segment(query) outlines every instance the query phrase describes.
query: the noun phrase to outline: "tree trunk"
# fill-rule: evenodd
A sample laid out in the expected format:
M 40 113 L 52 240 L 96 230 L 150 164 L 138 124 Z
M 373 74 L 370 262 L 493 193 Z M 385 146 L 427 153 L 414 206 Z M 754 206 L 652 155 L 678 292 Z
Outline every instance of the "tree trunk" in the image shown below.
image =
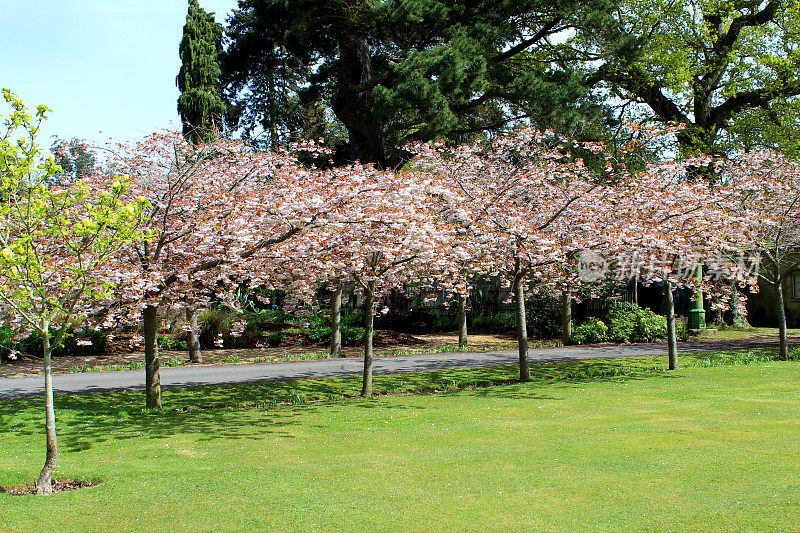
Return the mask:
M 565 346 L 570 343 L 572 332 L 572 299 L 568 292 L 562 292 L 562 341 Z
M 365 309 L 364 336 L 364 362 L 362 382 L 362 390 L 361 397 L 368 398 L 372 396 L 372 377 L 373 355 L 374 310 L 374 302 L 375 282 L 371 281 L 367 284 L 366 293 Z
M 458 347 L 461 349 L 466 349 L 468 342 L 467 315 L 467 295 L 458 294 Z
M 525 302 L 524 289 L 522 276 L 518 274 L 514 277 L 513 287 L 514 297 L 517 315 L 517 330 L 519 357 L 519 362 L 520 382 L 527 382 L 531 380 L 528 355 L 528 346 Z
M 160 375 L 160 366 L 157 339 L 158 327 L 158 311 L 157 306 L 151 305 L 147 305 L 143 311 L 143 327 L 145 350 L 146 394 L 146 408 L 158 410 L 162 409 L 161 400 Z
M 342 357 L 341 319 L 341 311 L 343 287 L 340 284 L 335 290 L 332 296 L 331 303 L 331 334 L 330 353 L 331 357 L 336 358 Z
M 46 324 L 42 333 L 42 341 L 45 388 L 44 392 L 45 412 L 46 458 L 44 466 L 35 482 L 36 493 L 45 495 L 52 493 L 52 480 L 58 457 L 54 404 L 51 362 L 51 349 L 49 339 L 49 331 Z
M 202 352 L 201 354 L 198 332 L 197 314 L 195 309 L 188 305 L 185 309 L 186 317 L 189 329 L 187 339 L 187 343 L 189 355 L 189 361 L 192 363 L 202 363 Z
M 778 313 L 779 323 L 779 360 L 788 360 L 788 348 L 787 325 L 782 284 L 782 278 L 777 281 L 775 285 L 777 296 Z
M 386 166 L 385 142 L 382 124 L 375 112 L 371 84 L 373 80 L 371 61 L 370 47 L 366 37 L 355 35 L 349 32 L 345 32 L 337 37 L 340 53 L 338 65 L 339 70 L 335 88 L 331 101 L 331 105 L 335 115 L 346 127 L 349 139 L 349 159 Z
M 669 370 L 675 370 L 677 367 L 677 343 L 674 302 L 671 282 L 665 279 L 664 284 L 664 293 L 666 308 L 667 330 L 668 356 L 668 366 Z

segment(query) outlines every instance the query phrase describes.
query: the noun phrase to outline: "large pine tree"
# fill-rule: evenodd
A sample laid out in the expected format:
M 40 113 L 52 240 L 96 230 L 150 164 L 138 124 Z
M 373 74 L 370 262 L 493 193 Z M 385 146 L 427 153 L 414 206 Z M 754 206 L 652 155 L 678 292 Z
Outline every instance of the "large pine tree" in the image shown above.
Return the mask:
M 572 0 L 413 0 L 241 0 L 226 28 L 229 44 L 223 57 L 223 80 L 233 107 L 234 126 L 249 132 L 260 124 L 264 135 L 309 135 L 308 109 L 322 109 L 325 118 L 346 131 L 347 140 L 336 146 L 339 163 L 356 159 L 392 167 L 404 159 L 397 147 L 410 141 L 443 138 L 461 142 L 487 131 L 501 131 L 520 121 L 532 121 L 542 126 L 566 125 L 580 117 L 575 112 L 585 93 L 567 66 L 552 67 L 542 53 L 557 44 L 561 35 L 568 34 L 577 19 L 590 26 L 605 7 L 605 1 L 579 2 Z
M 177 85 L 181 92 L 178 102 L 178 111 L 182 119 L 184 136 L 193 143 L 212 137 L 221 126 L 221 118 L 227 106 L 221 95 L 219 79 L 221 73 L 218 59 L 222 49 L 222 27 L 214 21 L 214 17 L 199 6 L 197 0 L 189 0 L 187 16 L 179 49 L 182 65 L 176 80 Z

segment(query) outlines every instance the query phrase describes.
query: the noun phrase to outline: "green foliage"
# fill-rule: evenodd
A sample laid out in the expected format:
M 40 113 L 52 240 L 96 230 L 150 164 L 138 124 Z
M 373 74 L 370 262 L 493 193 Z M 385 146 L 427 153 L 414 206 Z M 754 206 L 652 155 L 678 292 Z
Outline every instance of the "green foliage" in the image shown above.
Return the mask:
M 207 347 L 213 347 L 220 335 L 224 336 L 229 333 L 231 320 L 230 314 L 224 310 L 216 307 L 212 307 L 198 314 L 197 320 L 200 331 L 199 340 L 202 346 Z
M 442 314 L 442 315 L 437 316 L 432 329 L 436 332 L 451 331 L 457 328 L 457 322 L 456 317 L 451 316 Z
M 657 339 L 666 337 L 666 318 L 656 314 L 649 309 L 639 307 L 633 304 L 625 303 L 617 303 L 609 311 L 606 318 L 608 325 L 608 339 L 613 342 L 625 343 L 634 342 L 652 342 Z
M 332 331 L 330 326 L 322 326 L 310 329 L 308 333 L 308 337 L 312 342 L 319 343 L 329 342 L 331 338 Z
M 677 136 L 686 154 L 724 152 L 762 147 L 776 148 L 797 155 L 798 113 L 800 109 L 800 38 L 795 30 L 800 24 L 800 13 L 796 2 L 754 2 L 746 0 L 691 2 L 624 0 L 607 20 L 603 31 L 577 31 L 571 44 L 582 50 L 599 53 L 601 62 L 593 54 L 585 66 L 589 83 L 603 83 L 603 90 L 610 89 L 619 97 L 642 105 L 623 106 L 630 114 L 619 118 L 640 120 L 644 111 L 665 123 L 685 123 L 688 127 Z M 565 45 L 570 57 L 576 57 L 576 51 Z
M 188 350 L 186 340 L 177 338 L 171 335 L 160 335 L 156 338 L 160 350 Z
M 51 151 L 55 156 L 55 163 L 63 170 L 56 176 L 61 182 L 72 183 L 84 176 L 89 176 L 94 169 L 96 158 L 94 152 L 90 149 L 84 141 L 74 138 L 67 141 L 63 139 L 56 138 L 51 145 Z
M 15 349 L 16 342 L 14 332 L 9 328 L 5 326 L 0 326 L 0 358 L 4 358 L 8 356 L 13 349 Z
M 585 322 L 577 326 L 573 329 L 572 342 L 579 345 L 584 344 L 589 344 L 600 343 L 606 341 L 608 337 L 609 328 L 599 319 L 595 317 L 591 317 Z
M 56 357 L 63 356 L 91 356 L 104 354 L 107 348 L 107 336 L 104 332 L 87 328 L 78 330 L 70 329 L 64 332 L 59 343 L 55 344 L 57 331 L 50 331 L 49 335 L 51 342 L 51 354 Z M 40 358 L 42 354 L 42 333 L 35 331 L 17 343 L 16 349 Z
M 552 297 L 548 292 L 542 291 L 532 291 L 526 299 L 526 319 L 528 336 L 540 339 L 551 339 L 561 336 L 561 304 L 559 299 Z
M 201 8 L 196 0 L 189 0 L 187 16 L 179 49 L 179 53 L 182 63 L 176 82 L 181 94 L 178 100 L 178 111 L 182 119 L 184 136 L 193 143 L 212 138 L 222 125 L 222 119 L 226 106 L 220 90 L 219 79 L 221 73 L 218 58 L 222 48 L 222 27 L 214 21 L 214 17 Z
M 275 347 L 279 346 L 284 337 L 283 332 L 277 332 L 267 336 L 265 339 L 269 347 Z
M 680 341 L 688 341 L 689 335 L 688 322 L 686 318 L 680 317 L 676 317 L 676 339 Z
M 363 340 L 364 328 L 360 326 L 345 325 L 344 322 L 341 327 L 341 337 L 343 346 L 352 346 L 360 344 Z M 308 336 L 311 341 L 317 343 L 329 343 L 331 339 L 331 326 L 320 326 L 309 330 Z
M 338 161 L 357 160 L 383 163 L 403 157 L 399 150 L 387 154 L 386 147 L 400 147 L 408 142 L 446 138 L 456 141 L 471 139 L 482 132 L 503 129 L 522 115 L 544 127 L 569 127 L 584 122 L 580 103 L 590 107 L 578 77 L 572 74 L 565 62 L 557 66 L 538 55 L 551 48 L 546 39 L 561 31 L 564 18 L 574 16 L 574 24 L 590 25 L 597 10 L 606 8 L 603 3 L 525 1 L 485 2 L 430 0 L 408 3 L 381 1 L 332 2 L 268 0 L 242 0 L 227 29 L 228 46 L 223 57 L 223 77 L 236 104 L 230 118 L 253 137 L 263 133 L 272 145 L 290 140 L 297 132 L 327 134 L 334 132 Z
M 560 303 L 545 292 L 532 292 L 526 300 L 526 326 L 529 338 L 549 339 L 559 337 L 561 329 L 561 314 Z M 475 331 L 499 334 L 513 334 L 517 328 L 517 320 L 516 313 L 512 311 L 502 311 L 493 316 L 476 316 L 471 319 L 471 329 Z
M 144 236 L 139 225 L 142 210 L 147 204 L 145 197 L 125 205 L 121 199 L 128 186 L 128 176 L 119 177 L 104 186 L 93 186 L 80 180 L 67 187 L 50 187 L 51 183 L 62 170 L 52 156 L 43 160 L 38 142 L 39 130 L 48 110 L 45 106 L 38 106 L 35 116 L 31 115 L 21 100 L 9 90 L 3 89 L 4 99 L 11 109 L 9 117 L 4 121 L 5 131 L 0 133 L 0 196 L 4 201 L 0 202 L 0 295 L 4 303 L 2 314 L 13 323 L 21 320 L 39 332 L 45 333 L 52 329 L 65 333 L 78 321 L 74 315 L 88 302 L 110 298 L 113 285 L 101 272 L 109 268 L 115 255 L 127 244 Z

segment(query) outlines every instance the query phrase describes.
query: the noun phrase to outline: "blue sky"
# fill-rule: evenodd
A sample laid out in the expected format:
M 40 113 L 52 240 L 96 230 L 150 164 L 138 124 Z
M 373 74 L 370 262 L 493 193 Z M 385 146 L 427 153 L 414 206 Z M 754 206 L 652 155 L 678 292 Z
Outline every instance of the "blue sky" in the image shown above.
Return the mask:
M 43 131 L 42 144 L 49 146 L 51 134 L 65 138 L 78 137 L 100 144 L 110 138 L 120 141 L 135 140 L 153 131 L 180 124 L 175 104 L 178 96 L 175 80 L 180 64 L 178 49 L 187 10 L 187 1 L 181 0 L 0 0 L 0 87 L 9 88 L 24 100 L 30 108 L 42 103 L 53 109 Z M 216 20 L 222 23 L 237 4 L 237 0 L 199 0 L 200 5 L 208 11 L 216 13 Z M 0 115 L 6 116 L 7 110 L 4 103 Z

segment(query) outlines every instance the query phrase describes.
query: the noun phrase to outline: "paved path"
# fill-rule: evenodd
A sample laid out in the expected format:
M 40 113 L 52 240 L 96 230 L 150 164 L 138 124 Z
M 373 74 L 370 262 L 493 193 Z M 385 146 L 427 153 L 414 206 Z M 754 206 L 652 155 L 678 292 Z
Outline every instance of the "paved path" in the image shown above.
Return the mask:
M 230 365 L 205 365 L 162 368 L 160 374 L 162 387 L 185 387 L 229 383 L 237 383 L 357 375 L 362 372 L 362 359 L 348 358 L 276 363 Z M 516 349 L 476 353 L 443 353 L 379 358 L 375 360 L 374 372 L 378 374 L 429 371 L 445 369 L 483 367 L 517 363 L 518 357 Z M 86 393 L 144 389 L 144 370 L 131 371 L 107 371 L 54 375 L 54 389 L 57 394 Z M 633 345 L 581 346 L 535 349 L 529 351 L 531 363 L 538 363 L 614 357 L 618 358 L 659 355 L 666 355 L 666 344 L 635 344 Z M 41 394 L 43 389 L 43 378 L 39 376 L 0 379 L 0 400 L 5 399 Z M 741 349 L 776 345 L 772 340 L 750 340 L 746 341 L 710 341 L 679 343 L 679 352 L 708 352 L 718 350 Z

